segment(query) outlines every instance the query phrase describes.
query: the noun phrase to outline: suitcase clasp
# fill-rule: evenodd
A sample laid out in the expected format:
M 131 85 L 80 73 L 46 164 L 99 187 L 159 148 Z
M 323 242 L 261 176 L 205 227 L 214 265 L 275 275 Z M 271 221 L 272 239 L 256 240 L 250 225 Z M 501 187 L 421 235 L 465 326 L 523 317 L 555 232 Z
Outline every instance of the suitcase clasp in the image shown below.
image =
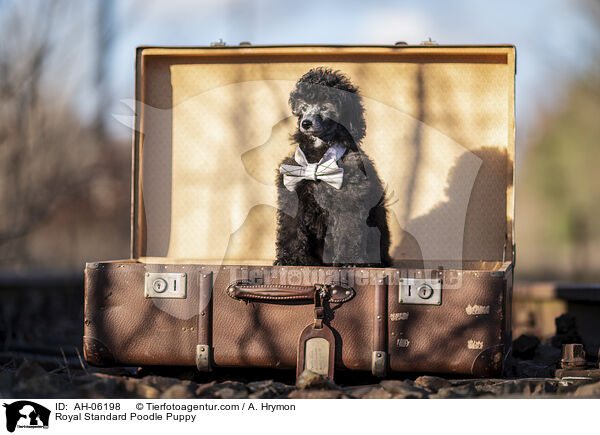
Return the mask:
M 401 304 L 437 305 L 441 305 L 442 299 L 442 283 L 441 279 L 409 278 L 403 278 L 400 280 L 399 291 L 399 298 L 398 302 Z
M 184 273 L 145 273 L 145 290 L 144 292 L 145 298 L 152 299 L 186 299 L 187 293 L 187 275 Z

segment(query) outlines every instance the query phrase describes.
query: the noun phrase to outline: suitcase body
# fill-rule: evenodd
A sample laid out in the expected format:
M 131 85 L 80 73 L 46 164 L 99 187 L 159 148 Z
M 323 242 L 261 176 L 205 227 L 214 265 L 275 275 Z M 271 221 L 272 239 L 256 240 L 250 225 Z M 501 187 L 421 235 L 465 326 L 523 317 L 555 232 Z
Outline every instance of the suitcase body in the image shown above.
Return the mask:
M 400 372 L 445 373 L 474 376 L 500 375 L 510 341 L 510 316 L 513 258 L 514 96 L 515 51 L 513 46 L 478 47 L 406 46 L 349 47 L 240 47 L 196 48 L 138 48 L 136 92 L 137 99 L 132 178 L 132 248 L 130 259 L 86 264 L 84 351 L 87 361 L 96 365 L 189 365 L 205 371 L 215 367 L 307 368 L 327 375 L 334 369 L 370 371 L 379 376 Z M 363 145 L 393 197 L 388 207 L 393 265 L 385 268 L 345 267 L 273 266 L 276 201 L 275 174 L 280 157 L 288 153 L 295 121 L 286 105 L 290 90 L 302 73 L 318 65 L 341 70 L 358 83 L 365 106 L 368 133 Z

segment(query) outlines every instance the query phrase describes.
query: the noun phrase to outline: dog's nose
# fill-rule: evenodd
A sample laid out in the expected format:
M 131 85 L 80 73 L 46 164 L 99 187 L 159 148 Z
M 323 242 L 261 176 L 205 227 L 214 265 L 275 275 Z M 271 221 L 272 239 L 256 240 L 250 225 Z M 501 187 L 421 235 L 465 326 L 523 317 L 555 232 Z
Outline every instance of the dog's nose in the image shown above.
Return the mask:
M 302 126 L 302 128 L 307 129 L 311 127 L 312 125 L 312 121 L 308 120 L 303 120 L 301 124 Z

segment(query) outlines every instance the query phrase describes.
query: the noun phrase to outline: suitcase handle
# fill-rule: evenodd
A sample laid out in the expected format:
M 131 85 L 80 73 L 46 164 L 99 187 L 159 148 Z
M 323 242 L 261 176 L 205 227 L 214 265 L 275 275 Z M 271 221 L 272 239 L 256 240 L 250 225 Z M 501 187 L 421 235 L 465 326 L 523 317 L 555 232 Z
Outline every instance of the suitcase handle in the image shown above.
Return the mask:
M 234 299 L 246 301 L 269 302 L 299 302 L 314 303 L 315 297 L 315 292 L 320 291 L 322 297 L 329 300 L 330 303 L 343 303 L 353 298 L 355 294 L 354 289 L 346 284 L 337 282 L 328 284 L 315 284 L 311 286 L 288 285 L 278 284 L 255 284 L 245 281 L 236 281 L 229 285 L 226 291 L 228 295 Z

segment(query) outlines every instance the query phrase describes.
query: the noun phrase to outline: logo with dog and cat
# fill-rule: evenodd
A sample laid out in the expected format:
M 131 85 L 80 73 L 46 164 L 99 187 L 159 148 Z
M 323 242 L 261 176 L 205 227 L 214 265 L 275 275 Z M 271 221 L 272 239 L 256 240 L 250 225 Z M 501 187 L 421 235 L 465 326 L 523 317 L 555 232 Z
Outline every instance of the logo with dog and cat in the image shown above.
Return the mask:
M 12 433 L 17 429 L 47 429 L 49 426 L 50 410 L 43 406 L 34 402 L 25 400 L 21 400 L 8 404 L 2 404 L 5 408 L 6 422 L 6 427 L 7 431 Z

